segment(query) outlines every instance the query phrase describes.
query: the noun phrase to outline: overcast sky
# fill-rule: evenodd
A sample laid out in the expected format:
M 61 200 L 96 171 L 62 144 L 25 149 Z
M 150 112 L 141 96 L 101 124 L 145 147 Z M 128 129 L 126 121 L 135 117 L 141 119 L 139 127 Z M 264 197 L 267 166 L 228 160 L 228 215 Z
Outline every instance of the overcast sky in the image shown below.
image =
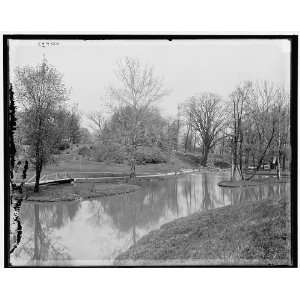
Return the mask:
M 126 56 L 137 58 L 144 64 L 153 66 L 156 75 L 163 78 L 165 87 L 172 92 L 162 100 L 159 105 L 163 115 L 176 115 L 177 105 L 192 95 L 204 92 L 213 92 L 218 94 L 225 100 L 239 82 L 246 80 L 270 80 L 284 85 L 289 89 L 290 55 L 290 43 L 285 40 L 200 40 L 170 41 L 164 40 L 150 41 L 55 41 L 60 44 L 42 47 L 40 41 L 33 41 L 11 40 L 10 45 L 10 66 L 11 70 L 18 66 L 39 64 L 45 54 L 49 63 L 57 68 L 64 76 L 64 81 L 67 87 L 71 89 L 71 97 L 73 102 L 78 103 L 79 109 L 84 115 L 100 108 L 102 103 L 101 97 L 105 94 L 106 89 L 109 84 L 116 84 L 115 75 L 116 61 Z M 88 124 L 84 116 L 84 125 Z

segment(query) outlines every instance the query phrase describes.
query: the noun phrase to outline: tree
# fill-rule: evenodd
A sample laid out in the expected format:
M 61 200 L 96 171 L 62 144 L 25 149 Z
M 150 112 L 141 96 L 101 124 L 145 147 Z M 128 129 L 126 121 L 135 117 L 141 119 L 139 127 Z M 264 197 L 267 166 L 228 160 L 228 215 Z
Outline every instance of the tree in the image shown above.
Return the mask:
M 87 128 L 81 127 L 80 130 L 80 139 L 81 143 L 86 144 L 90 144 L 92 141 L 92 136 L 90 132 Z
M 290 142 L 288 142 L 289 130 L 289 113 L 288 104 L 289 96 L 284 88 L 278 88 L 277 90 L 275 102 L 274 112 L 276 116 L 277 122 L 277 143 L 276 148 L 277 160 L 277 178 L 280 179 L 281 175 L 281 158 L 283 161 L 284 154 L 284 150 L 285 146 Z
M 100 111 L 96 111 L 89 114 L 88 117 L 92 124 L 92 126 L 95 131 L 98 138 L 100 138 L 103 130 L 104 128 L 105 123 L 105 119 Z
M 130 118 L 126 117 L 126 131 L 124 131 L 124 140 L 126 145 L 130 167 L 130 178 L 135 181 L 136 173 L 135 169 L 136 163 L 136 156 L 138 136 L 141 122 L 142 122 L 147 111 L 154 103 L 158 101 L 167 94 L 167 91 L 163 89 L 162 81 L 155 76 L 154 73 L 153 68 L 141 65 L 138 60 L 127 57 L 119 62 L 116 74 L 118 81 L 119 79 L 120 87 L 110 87 L 110 95 L 117 105 L 117 107 L 127 107 L 130 112 Z
M 68 130 L 68 136 L 70 140 L 71 143 L 74 144 L 80 143 L 81 136 L 80 127 L 80 116 L 79 114 L 76 106 L 73 106 L 68 116 L 68 122 L 67 126 Z
M 9 158 L 10 176 L 10 180 L 14 179 L 13 178 L 13 172 L 15 165 L 15 161 L 16 149 L 14 140 L 14 136 L 16 129 L 16 120 L 17 122 L 16 116 L 16 112 L 13 89 L 11 83 L 9 88 L 8 115 L 8 136 L 9 154 Z
M 184 138 L 184 152 L 186 152 L 190 143 L 188 142 L 192 140 L 190 138 L 189 140 L 191 129 L 192 131 L 192 117 L 191 112 L 188 105 L 188 109 L 185 109 L 183 104 L 184 115 L 185 115 L 186 132 Z
M 15 134 L 17 122 L 16 113 L 16 109 L 13 89 L 11 83 L 9 87 L 8 110 L 8 135 L 9 157 L 9 169 L 10 173 L 9 177 L 10 181 L 10 200 L 11 208 L 13 211 L 10 227 L 10 254 L 13 253 L 18 246 L 21 240 L 22 236 L 22 227 L 19 216 L 20 212 L 21 205 L 23 200 L 23 187 L 27 175 L 28 165 L 28 161 L 26 160 L 23 165 L 23 169 L 21 169 L 22 162 L 20 160 L 15 164 L 16 149 L 14 136 Z M 16 179 L 18 171 L 22 171 L 22 179 L 21 183 L 17 184 Z
M 271 149 L 274 144 L 274 139 L 276 136 L 276 132 L 278 129 L 278 116 L 276 112 L 276 102 L 278 90 L 275 85 L 271 82 L 263 81 L 255 84 L 254 89 L 254 95 L 248 99 L 247 108 L 249 119 L 252 120 L 252 124 L 251 129 L 255 134 L 253 141 L 254 145 L 255 145 L 254 149 L 257 154 L 257 160 L 256 171 L 258 171 L 263 163 L 268 153 L 272 153 Z M 250 180 L 255 174 L 255 173 L 247 179 Z
M 243 157 L 244 151 L 243 147 L 244 141 L 244 120 L 245 106 L 247 102 L 249 102 L 250 97 L 252 97 L 253 93 L 253 88 L 251 82 L 248 81 L 241 84 L 231 93 L 230 98 L 233 106 L 232 115 L 232 135 L 231 133 L 232 139 L 232 172 L 231 177 L 236 178 L 237 171 L 242 179 L 244 179 L 243 170 Z
M 28 162 L 26 159 L 23 164 L 23 171 L 21 168 L 22 163 L 23 162 L 19 161 L 15 163 L 16 152 L 15 140 L 15 136 L 17 124 L 16 111 L 16 107 L 14 98 L 14 94 L 12 85 L 10 84 L 9 90 L 8 109 L 8 136 L 9 156 L 9 160 L 10 180 L 10 184 L 11 192 L 18 190 L 22 194 L 22 189 L 25 182 L 26 177 L 28 168 Z M 22 179 L 21 183 L 17 185 L 15 175 L 20 171 L 22 171 Z M 11 194 L 11 203 L 12 201 L 12 192 Z
M 67 99 L 67 94 L 66 89 L 62 81 L 62 75 L 44 59 L 42 62 L 35 67 L 30 66 L 20 67 L 16 69 L 16 79 L 15 83 L 17 99 L 23 106 L 23 111 L 24 133 L 29 144 L 29 152 L 30 158 L 35 167 L 35 171 L 36 177 L 34 191 L 38 193 L 40 177 L 43 167 L 49 160 L 57 142 L 57 112 Z
M 193 129 L 200 135 L 202 141 L 203 147 L 203 156 L 201 164 L 206 167 L 209 151 L 224 137 L 220 137 L 219 135 L 223 127 L 224 121 L 224 114 L 220 102 L 220 97 L 212 93 L 204 93 L 200 95 L 192 97 L 188 100 L 187 109 L 188 110 L 187 114 L 190 115 L 190 118 Z

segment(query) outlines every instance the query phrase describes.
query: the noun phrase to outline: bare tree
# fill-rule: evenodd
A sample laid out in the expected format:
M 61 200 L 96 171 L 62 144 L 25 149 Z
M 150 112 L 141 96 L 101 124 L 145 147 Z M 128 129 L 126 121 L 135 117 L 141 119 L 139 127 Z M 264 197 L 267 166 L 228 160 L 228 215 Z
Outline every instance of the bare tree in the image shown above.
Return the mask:
M 192 118 L 191 111 L 188 109 L 187 108 L 186 118 L 185 122 L 187 130 L 185 134 L 184 148 L 184 152 L 186 152 L 188 148 L 188 145 L 190 133 L 192 130 Z
M 276 150 L 277 156 L 277 178 L 280 179 L 281 175 L 281 159 L 284 153 L 283 148 L 286 143 L 287 143 L 287 139 L 289 130 L 289 115 L 288 102 L 289 96 L 287 92 L 286 92 L 284 88 L 278 88 L 277 90 L 275 102 L 274 106 L 274 112 L 277 119 L 277 146 L 276 144 L 277 152 Z
M 103 115 L 100 111 L 96 111 L 89 114 L 88 117 L 92 124 L 93 129 L 95 130 L 98 138 L 101 136 L 105 123 L 105 119 Z
M 36 177 L 34 192 L 39 191 L 39 182 L 43 166 L 47 163 L 52 154 L 56 141 L 57 130 L 55 119 L 60 106 L 67 100 L 67 95 L 66 89 L 62 81 L 62 75 L 44 59 L 41 64 L 35 67 L 27 66 L 16 69 L 16 79 L 15 83 L 17 99 L 23 106 L 23 119 L 25 130 L 25 134 L 30 147 L 30 157 L 35 167 Z
M 110 94 L 112 98 L 117 104 L 120 107 L 129 107 L 131 111 L 130 124 L 128 124 L 126 133 L 126 144 L 128 152 L 128 157 L 130 164 L 130 178 L 134 180 L 136 176 L 135 165 L 136 167 L 136 158 L 138 131 L 141 123 L 147 110 L 156 102 L 166 95 L 167 91 L 163 88 L 162 81 L 155 76 L 152 68 L 141 65 L 137 59 L 126 57 L 126 58 L 118 62 L 118 67 L 116 73 L 116 75 L 119 81 L 120 85 L 119 87 L 110 87 Z
M 247 108 L 249 116 L 253 123 L 253 129 L 256 133 L 256 137 L 254 142 L 257 146 L 258 158 L 257 162 L 256 171 L 259 170 L 264 161 L 265 157 L 272 147 L 276 133 L 278 129 L 278 116 L 276 112 L 276 100 L 278 96 L 278 88 L 271 82 L 263 81 L 255 84 L 254 89 L 254 96 L 250 98 L 247 104 Z M 253 177 L 255 173 L 247 179 L 249 180 Z
M 189 99 L 187 108 L 190 114 L 191 122 L 193 129 L 200 135 L 202 142 L 203 148 L 203 152 L 202 165 L 206 167 L 209 152 L 217 143 L 219 141 L 223 138 L 220 134 L 224 124 L 224 113 L 221 108 L 220 99 L 216 94 L 210 93 L 204 93 L 196 97 L 196 96 Z
M 241 178 L 244 179 L 243 170 L 243 149 L 244 137 L 243 126 L 244 121 L 245 105 L 250 98 L 253 94 L 253 88 L 251 82 L 247 81 L 239 85 L 233 92 L 230 96 L 231 101 L 233 106 L 232 115 L 232 171 L 231 176 L 234 180 L 238 171 Z
M 71 143 L 74 144 L 80 143 L 81 136 L 80 127 L 80 112 L 79 114 L 77 105 L 74 105 L 71 109 L 68 114 L 67 122 L 68 136 L 70 140 Z

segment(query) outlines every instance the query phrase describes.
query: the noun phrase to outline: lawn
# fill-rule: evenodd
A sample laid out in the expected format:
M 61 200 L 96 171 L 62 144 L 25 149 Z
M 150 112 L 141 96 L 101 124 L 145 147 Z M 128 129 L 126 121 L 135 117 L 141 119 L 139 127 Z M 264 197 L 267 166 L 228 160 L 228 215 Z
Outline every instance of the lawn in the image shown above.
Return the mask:
M 66 184 L 56 185 L 40 186 L 40 190 L 37 194 L 33 192 L 32 188 L 27 189 L 27 201 L 45 202 L 49 202 L 72 201 L 82 199 L 88 199 L 92 198 L 109 196 L 133 192 L 141 188 L 140 186 L 123 183 L 113 184 L 115 183 L 76 183 L 74 184 Z
M 136 245 L 117 257 L 115 261 L 116 265 L 197 265 L 287 265 L 291 265 L 290 250 L 290 237 L 289 200 L 283 198 L 277 201 L 271 199 L 265 201 L 249 202 L 245 204 L 224 207 L 209 211 L 196 213 L 190 216 L 178 219 L 162 226 L 159 230 L 153 231 L 139 240 Z
M 56 163 L 49 164 L 44 168 L 42 172 L 42 176 L 46 174 L 61 173 L 68 173 L 71 175 L 75 175 L 71 173 L 88 172 L 107 172 L 109 176 L 113 175 L 124 176 L 129 175 L 130 169 L 129 165 L 125 163 L 121 164 L 110 162 L 98 162 L 93 160 L 83 159 L 85 158 L 75 160 L 71 159 L 67 156 L 62 156 L 57 159 Z M 195 162 L 188 160 L 182 159 L 175 156 L 173 160 L 167 163 L 153 164 L 137 165 L 136 170 L 137 174 L 152 174 L 169 172 L 182 169 L 186 169 L 199 166 Z M 33 169 L 29 169 L 28 173 L 27 178 L 31 178 L 35 173 Z

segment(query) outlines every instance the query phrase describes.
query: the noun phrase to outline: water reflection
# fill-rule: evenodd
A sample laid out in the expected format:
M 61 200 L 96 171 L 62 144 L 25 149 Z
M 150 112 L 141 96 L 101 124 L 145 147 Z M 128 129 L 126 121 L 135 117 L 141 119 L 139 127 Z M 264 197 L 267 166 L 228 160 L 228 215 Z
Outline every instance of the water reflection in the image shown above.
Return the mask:
M 47 264 L 59 264 L 64 261 L 71 259 L 61 241 L 59 237 L 53 235 L 53 230 L 58 227 L 66 223 L 66 217 L 61 212 L 61 204 L 50 206 L 46 206 L 39 204 L 24 204 L 24 210 L 22 206 L 22 210 L 21 217 L 23 225 L 23 236 L 22 241 L 16 250 L 13 258 L 18 265 L 18 261 L 22 261 L 22 264 L 34 265 Z M 54 206 L 55 208 L 55 214 L 54 211 Z
M 10 219 L 11 217 L 10 224 L 10 254 L 12 254 L 18 246 L 21 241 L 23 232 L 22 225 L 19 214 L 20 214 L 20 211 L 23 199 L 23 195 L 21 194 L 13 193 L 11 197 L 11 214 Z
M 217 187 L 217 183 L 228 178 L 228 175 L 219 175 L 211 173 L 196 173 L 160 181 L 156 180 L 149 182 L 141 189 L 133 193 L 101 198 L 94 200 L 88 200 L 65 203 L 41 204 L 23 203 L 21 210 L 20 217 L 23 228 L 23 235 L 22 240 L 11 257 L 12 264 L 19 265 L 63 264 L 70 265 L 100 265 L 111 264 L 114 258 L 120 253 L 126 250 L 145 234 L 176 218 L 188 215 L 196 211 L 207 210 L 227 205 L 233 205 L 247 201 L 257 201 L 267 198 L 277 199 L 288 195 L 290 189 L 289 184 L 268 185 L 256 187 L 229 189 Z

